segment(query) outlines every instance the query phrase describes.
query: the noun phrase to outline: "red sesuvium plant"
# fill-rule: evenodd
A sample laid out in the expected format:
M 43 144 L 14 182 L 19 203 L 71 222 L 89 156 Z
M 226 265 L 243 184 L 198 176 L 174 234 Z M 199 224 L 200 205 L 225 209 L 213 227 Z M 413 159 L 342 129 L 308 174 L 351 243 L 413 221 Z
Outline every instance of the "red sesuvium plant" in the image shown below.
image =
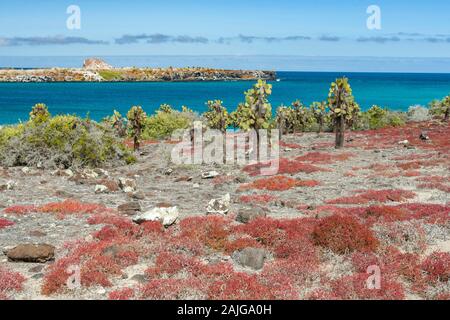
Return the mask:
M 295 187 L 314 187 L 320 185 L 320 183 L 314 180 L 300 180 L 284 176 L 271 176 L 273 177 L 263 178 L 256 180 L 251 183 L 245 184 L 240 187 L 240 190 L 245 190 L 252 189 L 274 191 L 285 191 L 291 189 Z
M 307 163 L 306 163 L 293 159 L 280 158 L 279 160 L 277 173 L 281 175 L 284 174 L 309 173 L 320 172 L 326 172 L 330 171 L 329 169 L 320 167 Z M 242 169 L 251 176 L 257 176 L 261 174 L 261 169 L 267 167 L 268 167 L 272 164 L 268 162 L 262 162 L 260 163 L 248 165 Z
M 351 216 L 345 216 L 337 214 L 322 219 L 312 233 L 314 244 L 328 248 L 339 254 L 356 251 L 374 251 L 378 246 L 379 242 L 370 229 Z
M 54 214 L 61 218 L 67 215 L 76 214 L 88 214 L 107 213 L 111 213 L 115 212 L 114 210 L 107 208 L 103 205 L 90 203 L 85 203 L 72 199 L 68 199 L 61 202 L 57 202 L 45 204 L 40 206 L 32 205 L 19 205 L 13 206 L 6 208 L 3 212 L 7 214 L 13 214 L 22 215 L 32 213 L 47 213 Z
M 109 293 L 108 298 L 110 300 L 129 300 L 134 298 L 135 296 L 135 290 L 131 288 L 124 288 L 116 290 L 115 290 Z
M 0 218 L 0 229 L 1 229 L 14 225 L 14 222 L 10 221 L 6 219 Z
M 265 194 L 254 194 L 252 195 L 244 195 L 239 197 L 239 202 L 249 204 L 249 203 L 253 203 L 257 204 L 260 203 L 264 203 L 266 204 L 276 200 L 276 197 L 271 195 Z
M 265 300 L 274 299 L 274 297 L 269 286 L 261 284 L 257 276 L 255 275 L 249 275 L 245 273 L 234 273 L 227 279 L 215 281 L 209 289 L 208 298 L 212 300 Z
M 370 274 L 365 273 L 359 273 L 341 278 L 330 282 L 331 290 L 327 298 L 332 299 L 355 300 L 362 300 L 366 299 L 377 300 L 401 300 L 405 298 L 405 293 L 402 284 L 394 280 L 384 276 L 381 281 L 381 285 L 380 289 L 371 289 L 367 287 L 367 280 Z
M 414 198 L 416 195 L 413 191 L 399 190 L 369 190 L 367 191 L 358 193 L 354 196 L 346 197 L 339 198 L 327 201 L 328 204 L 367 204 L 371 202 L 377 202 L 381 203 L 392 202 L 402 202 L 406 200 Z
M 23 291 L 23 283 L 27 280 L 24 276 L 19 273 L 11 271 L 1 266 L 0 267 L 0 300 L 6 300 L 11 298 L 11 294 Z
M 434 252 L 423 261 L 421 265 L 421 269 L 426 273 L 426 276 L 429 283 L 434 284 L 438 282 L 447 283 L 450 279 L 450 253 L 446 252 Z
M 312 162 L 322 164 L 329 164 L 340 161 L 345 161 L 356 155 L 353 154 L 348 152 L 342 153 L 337 153 L 335 154 L 331 153 L 315 152 L 311 152 L 301 156 L 297 157 L 296 160 L 299 161 Z

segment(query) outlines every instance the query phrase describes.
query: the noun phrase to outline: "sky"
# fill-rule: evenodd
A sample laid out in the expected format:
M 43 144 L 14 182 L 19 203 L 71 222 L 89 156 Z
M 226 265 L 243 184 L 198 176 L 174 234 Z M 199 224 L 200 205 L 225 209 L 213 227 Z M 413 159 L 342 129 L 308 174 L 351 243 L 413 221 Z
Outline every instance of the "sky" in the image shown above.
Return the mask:
M 82 56 L 149 55 L 252 55 L 335 57 L 387 57 L 450 58 L 450 0 L 419 1 L 415 0 L 307 0 L 271 0 L 130 0 L 126 1 L 104 0 L 33 0 L 16 0 L 0 2 L 0 56 Z M 380 29 L 369 29 L 366 22 L 373 12 L 367 13 L 368 7 L 373 5 L 380 9 Z M 67 28 L 67 20 L 74 17 L 66 11 L 73 4 L 80 9 L 80 28 L 71 29 Z

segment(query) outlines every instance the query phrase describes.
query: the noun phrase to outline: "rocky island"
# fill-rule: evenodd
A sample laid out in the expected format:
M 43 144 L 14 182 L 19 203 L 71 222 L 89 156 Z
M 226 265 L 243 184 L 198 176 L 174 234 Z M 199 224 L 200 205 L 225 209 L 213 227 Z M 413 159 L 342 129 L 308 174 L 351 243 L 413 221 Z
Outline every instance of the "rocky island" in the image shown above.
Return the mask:
M 268 80 L 275 80 L 277 74 L 273 71 L 247 70 L 228 70 L 197 67 L 177 68 L 170 67 L 166 68 L 139 68 L 135 67 L 115 68 L 100 59 L 94 58 L 90 58 L 85 60 L 82 68 L 61 68 L 37 69 L 0 69 L 0 82 L 109 82 L 150 82 L 173 81 L 222 81 L 255 80 L 259 79 Z

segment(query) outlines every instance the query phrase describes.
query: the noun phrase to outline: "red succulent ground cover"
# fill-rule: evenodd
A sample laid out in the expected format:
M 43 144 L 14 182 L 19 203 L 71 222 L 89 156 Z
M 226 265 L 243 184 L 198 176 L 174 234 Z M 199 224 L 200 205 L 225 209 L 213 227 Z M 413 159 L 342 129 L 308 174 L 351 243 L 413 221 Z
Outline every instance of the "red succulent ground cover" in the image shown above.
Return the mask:
M 11 271 L 0 266 L 0 300 L 6 300 L 11 298 L 11 294 L 22 291 L 23 289 L 23 283 L 27 280 L 24 276 L 19 273 Z
M 311 152 L 301 156 L 294 158 L 298 161 L 312 162 L 322 164 L 329 164 L 340 161 L 345 161 L 356 155 L 348 152 L 335 154 L 333 153 L 315 152 Z
M 369 190 L 367 191 L 358 193 L 354 196 L 346 197 L 339 198 L 327 201 L 328 204 L 367 204 L 371 202 L 377 202 L 381 203 L 392 202 L 401 202 L 413 198 L 417 195 L 412 191 L 400 190 Z
M 313 180 L 300 180 L 284 176 L 273 176 L 271 177 L 258 179 L 252 182 L 247 184 L 241 185 L 240 190 L 247 190 L 252 189 L 274 191 L 285 191 L 295 187 L 315 187 L 321 184 L 317 181 Z
M 314 244 L 326 247 L 337 253 L 342 253 L 352 252 L 356 250 L 361 251 L 375 251 L 378 245 L 378 241 L 375 236 L 369 228 L 358 221 L 352 216 L 333 215 L 323 219 L 314 229 L 313 234 Z
M 244 195 L 239 197 L 239 202 L 249 204 L 247 203 L 252 203 L 256 204 L 260 203 L 264 203 L 266 204 L 271 202 L 277 199 L 276 197 L 271 195 L 265 194 L 254 194 L 250 195 Z
M 89 214 L 109 212 L 111 213 L 115 211 L 102 205 L 89 203 L 84 203 L 76 200 L 68 199 L 61 202 L 57 202 L 45 204 L 40 206 L 30 205 L 19 205 L 11 206 L 3 210 L 4 213 L 9 214 L 13 214 L 22 215 L 32 213 L 48 213 L 55 214 L 61 218 L 67 215 L 74 214 Z
M 6 227 L 14 225 L 14 222 L 10 221 L 6 219 L 0 218 L 0 229 L 6 228 Z
M 442 124 L 431 121 L 430 122 L 410 123 L 407 125 L 399 127 L 393 127 L 374 130 L 369 130 L 358 132 L 354 132 L 347 138 L 352 141 L 348 143 L 347 146 L 352 147 L 357 147 L 370 150 L 377 149 L 388 149 L 398 147 L 398 142 L 401 141 L 408 140 L 411 145 L 420 149 L 437 151 L 449 154 L 448 153 L 450 149 L 450 142 L 448 138 L 450 131 L 450 124 L 441 125 Z M 426 131 L 431 141 L 423 141 L 419 138 L 422 131 Z
M 428 289 L 448 280 L 450 273 L 450 255 L 446 253 L 434 253 L 425 258 L 413 253 L 403 253 L 395 247 L 382 245 L 371 228 L 375 224 L 390 225 L 396 222 L 411 219 L 436 223 L 449 223 L 450 206 L 415 204 L 402 204 L 394 206 L 376 206 L 349 208 L 325 206 L 319 210 L 331 210 L 334 214 L 320 219 L 314 218 L 281 219 L 267 218 L 258 218 L 246 224 L 238 224 L 229 217 L 219 216 L 199 216 L 182 219 L 177 225 L 165 230 L 159 222 L 149 222 L 137 225 L 125 217 L 107 213 L 94 214 L 87 220 L 91 225 L 99 225 L 98 231 L 94 232 L 92 241 L 79 241 L 66 244 L 67 255 L 59 259 L 47 268 L 41 292 L 46 295 L 64 292 L 69 274 L 67 270 L 72 265 L 80 266 L 81 282 L 83 287 L 100 286 L 111 288 L 108 298 L 121 300 L 132 299 L 320 299 L 401 299 L 405 297 L 405 281 L 416 294 L 427 295 Z M 213 263 L 204 258 L 212 254 L 230 255 L 235 251 L 247 247 L 264 248 L 273 255 L 260 272 L 251 274 L 235 270 L 230 261 Z M 351 260 L 356 273 L 331 280 L 321 269 L 321 252 L 326 248 Z M 145 273 L 149 281 L 143 285 L 121 288 L 114 287 L 114 279 L 121 277 L 125 268 L 135 265 L 145 257 L 154 256 Z M 384 275 L 381 290 L 368 290 L 365 284 L 369 275 L 366 271 L 369 265 L 378 265 Z M 19 290 L 24 279 L 15 274 L 0 272 L 0 279 L 14 279 L 3 282 Z M 320 277 L 320 288 L 311 284 Z M 442 294 L 434 298 L 444 298 Z
M 331 170 L 323 168 L 294 159 L 280 158 L 279 161 L 277 174 L 294 174 L 302 172 L 303 173 L 326 172 Z M 262 162 L 260 163 L 248 165 L 242 169 L 251 176 L 256 176 L 261 174 L 261 169 L 270 167 L 270 162 Z

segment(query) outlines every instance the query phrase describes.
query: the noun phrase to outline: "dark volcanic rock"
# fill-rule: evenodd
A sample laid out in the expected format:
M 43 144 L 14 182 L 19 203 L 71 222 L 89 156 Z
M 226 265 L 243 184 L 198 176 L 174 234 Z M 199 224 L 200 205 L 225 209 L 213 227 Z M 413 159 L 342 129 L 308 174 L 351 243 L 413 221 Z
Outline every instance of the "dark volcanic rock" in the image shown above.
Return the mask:
M 255 207 L 251 208 L 244 208 L 239 210 L 236 216 L 236 221 L 243 223 L 247 223 L 254 219 L 258 218 L 259 217 L 266 217 L 268 212 L 268 210 L 260 207 Z
M 139 203 L 137 202 L 128 202 L 118 206 L 118 210 L 121 214 L 130 215 L 130 216 L 136 214 L 136 213 L 141 211 L 141 207 Z
M 263 267 L 267 254 L 266 250 L 258 248 L 253 248 L 249 247 L 239 251 L 235 251 L 232 256 L 233 260 L 237 263 L 244 267 L 248 267 L 254 270 L 259 270 Z

